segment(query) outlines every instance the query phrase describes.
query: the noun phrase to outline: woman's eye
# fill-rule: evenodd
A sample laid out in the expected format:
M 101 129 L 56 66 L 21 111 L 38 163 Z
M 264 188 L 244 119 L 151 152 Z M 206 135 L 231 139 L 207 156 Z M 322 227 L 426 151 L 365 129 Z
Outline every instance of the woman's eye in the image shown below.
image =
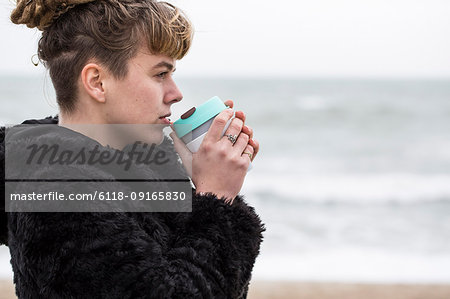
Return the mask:
M 157 76 L 162 79 L 164 79 L 168 73 L 169 72 L 162 72 L 157 75 Z

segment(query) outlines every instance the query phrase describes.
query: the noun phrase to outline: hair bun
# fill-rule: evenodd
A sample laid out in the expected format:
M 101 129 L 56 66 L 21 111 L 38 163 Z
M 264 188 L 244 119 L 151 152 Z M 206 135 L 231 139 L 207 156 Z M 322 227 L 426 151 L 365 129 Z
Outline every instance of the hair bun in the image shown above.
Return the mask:
M 17 4 L 11 15 L 11 21 L 16 24 L 24 24 L 31 29 L 36 27 L 41 30 L 42 30 L 51 25 L 54 19 L 55 19 L 68 10 L 76 5 L 96 1 L 94 0 L 17 0 Z

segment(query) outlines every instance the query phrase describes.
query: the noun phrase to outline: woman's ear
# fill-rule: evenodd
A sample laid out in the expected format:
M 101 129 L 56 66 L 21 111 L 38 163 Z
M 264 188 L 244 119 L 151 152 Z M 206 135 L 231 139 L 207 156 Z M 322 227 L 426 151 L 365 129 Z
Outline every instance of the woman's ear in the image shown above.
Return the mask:
M 85 65 L 81 72 L 81 78 L 82 86 L 87 94 L 99 103 L 105 103 L 106 101 L 105 92 L 103 84 L 104 76 L 104 69 L 99 65 L 95 63 L 90 63 Z

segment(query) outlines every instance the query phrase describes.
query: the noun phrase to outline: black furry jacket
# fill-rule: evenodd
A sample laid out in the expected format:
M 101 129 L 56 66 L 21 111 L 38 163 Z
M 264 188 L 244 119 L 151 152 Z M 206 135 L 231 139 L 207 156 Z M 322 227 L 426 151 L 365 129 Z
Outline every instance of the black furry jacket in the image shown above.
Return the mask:
M 71 213 L 64 212 L 44 213 L 4 213 L 5 195 L 5 128 L 0 129 L 0 163 L 1 179 L 0 243 L 9 246 L 17 297 L 22 298 L 246 298 L 254 262 L 259 253 L 264 226 L 252 207 L 247 204 L 241 196 L 237 196 L 231 205 L 211 194 L 199 195 L 193 189 L 192 212 L 163 213 L 97 212 Z M 44 136 L 26 136 L 25 144 L 33 142 L 33 138 L 59 138 L 57 133 L 50 131 Z M 57 118 L 48 118 L 44 120 L 31 120 L 24 123 L 57 124 Z M 71 140 L 60 140 L 64 144 Z

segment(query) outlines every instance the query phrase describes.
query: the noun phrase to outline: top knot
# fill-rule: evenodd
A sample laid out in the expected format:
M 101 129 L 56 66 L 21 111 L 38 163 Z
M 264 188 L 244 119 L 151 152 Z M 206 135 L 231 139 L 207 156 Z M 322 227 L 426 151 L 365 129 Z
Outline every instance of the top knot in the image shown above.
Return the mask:
M 53 21 L 71 8 L 77 5 L 95 1 L 96 0 L 17 0 L 17 4 L 11 15 L 11 21 L 16 24 L 24 24 L 31 29 L 36 27 L 40 30 L 43 30 L 52 24 Z

